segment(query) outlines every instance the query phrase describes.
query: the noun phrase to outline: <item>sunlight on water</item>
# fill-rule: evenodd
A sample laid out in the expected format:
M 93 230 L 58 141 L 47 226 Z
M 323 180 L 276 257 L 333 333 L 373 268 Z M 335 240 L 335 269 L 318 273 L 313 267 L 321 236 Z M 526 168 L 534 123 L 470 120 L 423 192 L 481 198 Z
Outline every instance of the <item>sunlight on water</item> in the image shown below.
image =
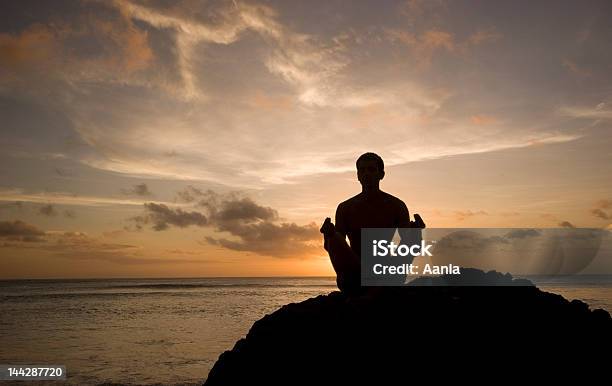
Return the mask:
M 66 365 L 70 383 L 76 384 L 110 382 L 159 383 L 202 382 L 221 352 L 233 348 L 235 341 L 246 334 L 252 323 L 286 303 L 297 302 L 333 290 L 334 281 L 330 279 L 259 279 L 114 280 L 2 282 L 2 293 L 3 310 L 0 325 L 0 338 L 3 342 L 0 357 L 1 363 L 53 363 Z

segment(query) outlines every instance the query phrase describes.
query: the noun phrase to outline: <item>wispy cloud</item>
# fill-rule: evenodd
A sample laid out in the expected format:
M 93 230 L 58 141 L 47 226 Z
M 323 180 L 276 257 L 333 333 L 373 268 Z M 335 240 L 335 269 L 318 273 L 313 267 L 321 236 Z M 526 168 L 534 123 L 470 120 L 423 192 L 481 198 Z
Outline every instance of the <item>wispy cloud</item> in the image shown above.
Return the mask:
M 607 120 L 612 119 L 612 104 L 608 102 L 602 102 L 593 107 L 587 106 L 569 106 L 561 108 L 559 111 L 560 114 L 568 117 L 577 118 L 598 119 L 602 119 Z
M 478 53 L 503 41 L 504 32 L 487 22 L 472 23 L 460 31 L 451 29 L 449 5 L 442 2 L 409 2 L 399 6 L 398 21 L 409 21 L 403 26 L 343 26 L 322 34 L 303 28 L 273 6 L 254 2 L 230 2 L 193 5 L 185 2 L 156 3 L 119 0 L 112 2 L 92 2 L 102 13 L 75 11 L 78 16 L 55 24 L 45 23 L 3 36 L 9 51 L 44 54 L 56 70 L 66 74 L 66 83 L 47 85 L 59 98 L 38 97 L 61 113 L 82 142 L 78 150 L 62 152 L 62 160 L 75 160 L 91 168 L 139 178 L 220 182 L 230 187 L 263 189 L 272 184 L 288 184 L 302 177 L 351 171 L 354 156 L 373 149 L 383 154 L 390 166 L 463 154 L 472 154 L 571 141 L 585 135 L 581 131 L 540 129 L 547 122 L 530 122 L 530 116 L 503 114 L 505 101 L 488 109 L 463 111 L 463 105 L 478 103 L 461 95 L 477 95 L 478 79 L 465 85 L 451 83 L 443 71 L 423 73 L 404 71 L 414 60 L 451 67 L 475 59 Z M 72 46 L 76 37 L 102 41 L 99 54 L 89 58 L 81 45 Z M 569 110 L 572 116 L 608 117 L 605 110 L 583 111 Z M 411 55 L 398 55 L 389 43 Z M 86 20 L 92 25 L 82 30 L 76 27 Z M 39 77 L 52 76 L 36 70 Z
M 31 193 L 27 192 L 22 189 L 4 189 L 0 191 L 0 201 L 6 201 L 40 203 L 47 205 L 51 202 L 55 204 L 83 206 L 121 205 L 134 206 L 141 206 L 149 200 L 143 199 L 131 199 L 96 196 L 86 196 L 68 193 L 69 192 L 37 192 Z M 157 203 L 164 203 L 162 200 Z

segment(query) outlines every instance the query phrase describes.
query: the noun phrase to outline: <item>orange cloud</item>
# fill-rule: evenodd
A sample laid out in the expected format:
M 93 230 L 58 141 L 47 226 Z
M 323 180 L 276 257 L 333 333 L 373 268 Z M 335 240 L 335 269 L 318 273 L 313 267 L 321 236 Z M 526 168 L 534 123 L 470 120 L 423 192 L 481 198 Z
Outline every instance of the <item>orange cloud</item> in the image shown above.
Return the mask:
M 268 110 L 291 110 L 295 105 L 295 101 L 293 97 L 287 95 L 283 96 L 274 96 L 261 92 L 259 92 L 254 95 L 248 99 L 247 103 L 252 106 L 259 109 Z
M 472 45 L 478 45 L 499 40 L 503 36 L 494 29 L 481 29 L 472 34 L 468 39 L 468 43 Z
M 108 39 L 116 48 L 116 52 L 109 55 L 104 59 L 105 64 L 111 68 L 122 69 L 126 71 L 131 72 L 146 68 L 151 62 L 153 58 L 153 53 L 148 43 L 148 35 L 146 31 L 138 30 L 130 20 L 126 18 L 118 27 L 117 22 L 103 21 L 97 20 L 94 24 L 95 32 L 100 34 Z
M 392 42 L 398 42 L 408 47 L 413 57 L 421 67 L 427 67 L 430 63 L 435 53 L 441 51 L 463 55 L 467 54 L 471 48 L 483 44 L 495 41 L 503 36 L 494 29 L 482 29 L 478 30 L 462 41 L 458 41 L 452 33 L 436 27 L 437 28 L 430 28 L 419 34 L 404 30 L 390 29 L 385 29 L 386 37 Z
M 14 35 L 4 33 L 0 35 L 0 63 L 4 66 L 11 68 L 17 68 L 34 63 L 40 64 L 49 61 L 53 54 L 59 46 L 58 35 L 45 26 L 38 24 L 33 24 L 18 34 Z
M 0 65 L 17 74 L 22 73 L 26 78 L 34 72 L 41 72 L 79 79 L 106 74 L 112 78 L 147 68 L 154 58 L 153 52 L 149 44 L 147 32 L 137 28 L 129 18 L 120 17 L 110 20 L 103 20 L 91 15 L 84 15 L 77 20 L 66 22 L 62 21 L 46 24 L 33 24 L 16 34 L 0 33 Z M 96 53 L 84 52 L 73 43 L 79 40 L 87 40 L 100 45 Z
M 446 31 L 435 29 L 431 29 L 419 34 L 415 34 L 407 31 L 399 30 L 386 30 L 387 36 L 392 42 L 396 41 L 407 46 L 410 50 L 412 55 L 420 66 L 428 66 L 431 62 L 431 60 L 436 51 L 445 50 L 450 52 L 455 50 L 455 44 L 453 35 Z
M 470 121 L 475 125 L 489 125 L 493 124 L 498 123 L 497 119 L 491 116 L 482 114 L 478 114 L 470 117 Z
M 429 30 L 424 33 L 421 38 L 422 44 L 425 48 L 433 49 L 441 47 L 446 49 L 451 52 L 455 47 L 453 35 L 448 32 L 444 31 L 434 30 Z

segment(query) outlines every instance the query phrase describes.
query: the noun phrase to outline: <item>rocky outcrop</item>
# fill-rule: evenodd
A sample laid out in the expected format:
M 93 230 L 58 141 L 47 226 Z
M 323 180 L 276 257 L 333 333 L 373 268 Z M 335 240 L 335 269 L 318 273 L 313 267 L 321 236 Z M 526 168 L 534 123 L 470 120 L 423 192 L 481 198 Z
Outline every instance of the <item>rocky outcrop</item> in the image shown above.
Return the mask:
M 364 296 L 348 297 L 337 291 L 285 306 L 254 323 L 247 336 L 236 343 L 233 349 L 222 354 L 210 372 L 206 385 L 258 384 L 288 384 L 371 383 L 376 384 L 406 383 L 417 376 L 457 382 L 461 381 L 488 380 L 484 374 L 492 371 L 510 378 L 525 377 L 534 372 L 555 374 L 577 368 L 591 373 L 608 369 L 594 365 L 607 356 L 612 343 L 612 320 L 608 312 L 601 310 L 590 310 L 587 304 L 576 300 L 570 302 L 559 295 L 544 292 L 532 285 L 495 272 L 469 270 L 462 278 L 445 277 L 435 280 L 446 280 L 454 286 L 433 286 L 431 281 L 421 281 L 414 286 L 383 288 Z M 545 359 L 554 361 L 554 368 L 546 365 Z M 486 286 L 461 286 L 467 282 Z M 590 368 L 581 369 L 579 364 L 589 363 Z

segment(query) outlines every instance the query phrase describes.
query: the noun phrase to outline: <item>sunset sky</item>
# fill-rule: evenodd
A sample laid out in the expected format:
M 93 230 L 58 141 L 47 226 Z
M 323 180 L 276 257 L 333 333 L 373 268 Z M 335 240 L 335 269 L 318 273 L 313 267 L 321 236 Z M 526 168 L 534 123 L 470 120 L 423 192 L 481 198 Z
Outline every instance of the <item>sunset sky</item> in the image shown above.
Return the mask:
M 333 217 L 338 203 L 360 192 L 354 160 L 368 150 L 382 155 L 387 167 L 381 188 L 405 201 L 411 214 L 419 213 L 430 227 L 609 227 L 612 222 L 612 7 L 611 1 L 260 1 L 19 1 L 0 2 L 0 278 L 333 275 L 318 229 L 326 216 Z

